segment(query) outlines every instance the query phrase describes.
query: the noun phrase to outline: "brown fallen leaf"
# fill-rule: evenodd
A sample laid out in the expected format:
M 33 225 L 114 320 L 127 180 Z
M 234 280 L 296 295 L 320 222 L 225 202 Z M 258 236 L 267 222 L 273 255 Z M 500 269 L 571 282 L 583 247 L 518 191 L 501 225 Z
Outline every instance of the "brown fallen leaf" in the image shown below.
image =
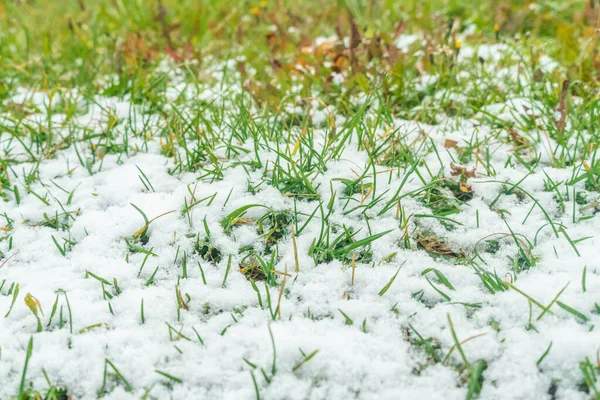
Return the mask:
M 444 143 L 444 147 L 448 149 L 449 148 L 453 148 L 457 147 L 458 142 L 450 139 L 446 139 Z
M 520 135 L 513 129 L 509 129 L 508 133 L 511 138 L 515 143 L 523 145 L 528 144 L 528 141 Z
M 475 177 L 476 167 L 469 171 L 466 167 L 463 167 L 455 164 L 451 162 L 450 164 L 451 170 L 451 175 L 454 176 L 464 175 L 464 176 L 472 178 Z M 461 189 L 462 191 L 462 186 Z
M 336 41 L 327 41 L 322 43 L 318 46 L 316 48 L 314 51 L 314 55 L 317 57 L 322 57 L 325 55 L 330 53 L 336 45 Z
M 338 53 L 334 58 L 334 63 L 335 67 L 333 68 L 336 72 L 340 72 L 346 69 L 350 66 L 350 61 L 348 57 L 344 54 L 342 53 Z
M 417 231 L 416 235 L 415 240 L 419 246 L 427 252 L 443 256 L 450 257 L 458 258 L 465 257 L 465 254 L 461 252 L 456 252 L 454 251 L 444 243 L 438 240 L 436 236 L 426 236 Z

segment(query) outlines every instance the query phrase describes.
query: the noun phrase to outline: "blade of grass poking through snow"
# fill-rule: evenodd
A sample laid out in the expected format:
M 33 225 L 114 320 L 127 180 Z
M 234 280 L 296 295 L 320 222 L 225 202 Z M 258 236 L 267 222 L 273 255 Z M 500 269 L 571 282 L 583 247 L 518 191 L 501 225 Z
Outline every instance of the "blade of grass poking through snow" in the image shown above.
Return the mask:
M 179 383 L 183 383 L 182 379 L 179 378 L 162 371 L 158 370 L 155 370 L 155 372 L 165 377 L 174 382 Z
M 269 336 L 270 336 L 273 352 L 273 358 L 271 370 L 271 375 L 274 376 L 276 372 L 276 348 L 273 334 L 272 332 L 270 322 L 268 325 Z
M 344 257 L 353 250 L 367 245 L 380 238 L 388 234 L 394 230 L 387 230 L 389 231 L 382 232 L 351 243 L 333 252 L 334 257 Z
M 59 298 L 59 294 L 57 293 L 55 300 L 52 307 L 51 312 L 48 323 L 46 326 L 46 328 L 50 327 L 51 324 L 54 316 L 56 314 Z
M 414 342 L 415 345 L 422 346 L 425 348 L 425 351 L 429 357 L 433 359 L 437 363 L 442 362 L 442 360 L 438 348 L 432 345 L 432 339 L 430 338 L 425 339 L 410 323 L 408 326 L 417 336 L 419 340 Z M 444 359 L 443 363 L 445 363 Z
M 480 393 L 481 393 L 483 381 L 483 372 L 487 367 L 487 363 L 483 360 L 478 360 L 470 375 L 469 383 L 467 389 L 467 393 L 466 400 L 471 400 L 475 398 L 478 398 Z
M 145 284 L 145 286 L 149 286 L 153 283 L 155 276 L 158 271 L 159 267 L 157 266 L 154 271 L 148 279 Z
M 292 372 L 294 372 L 300 368 L 306 363 L 312 359 L 319 351 L 318 349 L 312 352 L 308 355 L 301 361 L 292 368 Z
M 556 303 L 562 308 L 566 311 L 570 313 L 584 322 L 588 322 L 589 318 L 587 317 L 582 313 L 569 306 L 568 305 L 557 300 Z
M 451 298 L 441 290 L 439 289 L 430 281 L 428 277 L 425 277 L 429 285 L 439 294 L 447 301 L 451 301 Z
M 73 324 L 72 313 L 67 293 L 64 289 L 57 289 L 57 293 L 60 294 L 64 295 L 66 303 L 67 303 L 67 308 L 69 315 L 69 326 L 70 334 L 73 334 Z M 62 311 L 62 306 L 61 309 Z
M 138 175 L 138 177 L 146 189 L 146 190 L 150 191 L 155 192 L 155 190 L 150 181 L 144 172 L 136 165 L 136 167 L 141 174 L 141 176 Z
M 150 224 L 146 214 L 142 211 L 139 207 L 132 203 L 129 204 L 136 209 L 142 216 L 144 220 L 146 225 Z
M 200 271 L 202 280 L 204 285 L 207 285 L 207 283 L 204 271 L 202 267 L 200 262 L 198 260 L 197 263 Z
M 14 289 L 10 307 L 9 308 L 8 312 L 6 313 L 4 317 L 7 318 L 10 314 L 17 299 L 19 292 L 19 284 L 17 283 Z
M 552 347 L 553 343 L 554 342 L 550 342 L 549 346 L 546 349 L 539 359 L 537 360 L 536 365 L 538 366 L 542 363 L 545 358 L 549 353 Z
M 382 296 L 387 292 L 394 282 L 399 272 L 402 267 L 406 262 L 405 260 L 398 268 L 395 274 L 394 274 L 390 280 L 378 293 L 379 296 Z
M 565 229 L 561 226 L 559 230 L 559 232 L 563 234 L 571 246 L 578 257 L 582 257 L 581 256 L 577 248 L 575 243 L 570 237 L 567 233 Z
M 256 400 L 261 400 L 260 394 L 258 386 L 255 375 L 254 376 L 254 371 L 250 371 L 254 389 L 255 390 Z
M 297 246 L 295 230 L 295 226 L 293 223 L 291 226 L 291 233 L 293 246 L 293 250 L 295 267 L 295 271 L 297 274 L 300 270 L 299 267 L 299 263 Z
M 145 225 L 141 227 L 138 231 L 136 231 L 133 235 L 134 238 L 137 238 L 141 236 L 145 233 L 146 233 L 148 228 L 150 224 L 159 218 L 175 212 L 177 211 L 175 210 L 170 210 L 155 217 L 148 221 L 146 221 Z
M 198 332 L 195 327 L 192 327 L 192 329 L 195 333 L 199 342 L 199 343 L 203 345 L 204 343 L 203 339 L 202 338 Z
M 26 377 L 29 361 L 32 355 L 33 345 L 33 337 L 30 337 L 27 348 L 26 352 L 26 356 L 19 387 L 19 390 L 17 398 L 19 400 L 24 398 L 25 391 Z
M 146 227 L 149 225 L 150 221 L 149 221 L 147 216 L 139 207 L 132 203 L 129 204 L 136 209 L 142 216 L 145 223 L 144 227 L 148 228 Z M 144 230 L 137 236 L 143 236 L 146 232 L 146 230 Z
M 544 316 L 547 311 L 549 311 L 553 304 L 557 301 L 561 294 L 565 291 L 569 284 L 569 281 L 558 293 L 555 297 L 544 310 L 540 314 L 537 319 L 538 322 L 543 316 Z
M 559 237 L 559 233 L 554 223 L 549 215 L 536 198 L 519 186 L 506 181 L 492 180 L 488 181 L 482 181 L 477 183 L 496 183 L 508 185 L 512 187 L 513 189 L 517 189 L 531 199 L 539 208 L 550 225 L 557 239 Z
M 61 246 L 59 244 L 56 239 L 52 234 L 51 236 L 52 240 L 62 256 L 66 256 L 66 252 L 64 248 Z
M 476 335 L 475 335 L 468 338 L 460 342 L 461 346 L 468 342 L 472 340 L 486 335 L 488 333 L 481 333 Z M 447 362 L 450 357 L 456 348 L 456 345 L 453 345 L 448 352 L 444 358 L 442 362 L 445 366 Z M 455 303 L 450 303 L 453 304 L 457 304 Z
M 158 257 L 158 255 L 152 252 L 153 248 L 152 247 L 149 251 L 139 246 L 126 238 L 124 238 L 124 239 L 128 246 L 130 250 L 129 251 L 142 253 L 153 257 Z
M 457 350 L 458 350 L 462 360 L 465 366 L 469 372 L 472 372 L 472 368 L 468 361 L 460 343 L 457 336 L 449 313 L 448 312 L 447 317 L 453 340 Z
M 104 367 L 103 380 L 102 386 L 100 388 L 97 393 L 97 397 L 103 397 L 106 393 L 106 389 L 107 377 L 109 376 L 108 369 L 109 365 L 112 368 L 114 377 L 119 378 L 123 383 L 125 387 L 125 391 L 129 392 L 133 391 L 133 388 L 121 373 L 111 361 L 107 359 L 105 359 Z
M 250 204 L 239 208 L 233 211 L 220 221 L 220 225 L 226 233 L 249 209 L 256 207 L 269 208 L 265 206 L 260 204 Z
M 345 320 L 345 324 L 348 325 L 353 325 L 353 320 L 346 314 L 340 309 L 338 307 L 338 311 L 341 313 Z
M 442 272 L 434 268 L 427 268 L 420 274 L 423 276 L 430 272 L 433 272 L 440 282 L 441 283 L 451 290 L 455 290 L 455 289 L 446 277 Z
M 588 357 L 586 357 L 584 362 L 580 362 L 579 365 L 580 370 L 584 376 L 583 380 L 588 389 L 588 392 L 593 392 L 594 394 L 595 400 L 600 399 L 600 389 L 597 385 L 598 380 L 599 380 L 596 374 L 598 367 L 592 364 Z
M 232 256 L 233 255 L 229 254 L 227 264 L 225 273 L 222 284 L 222 288 L 224 288 L 226 287 L 226 283 L 230 270 L 231 266 Z
M 533 304 L 534 304 L 540 308 L 540 309 L 545 310 L 546 308 L 540 303 L 534 299 L 533 298 L 517 288 L 513 285 L 506 281 L 502 281 L 503 283 L 512 289 L 526 298 Z

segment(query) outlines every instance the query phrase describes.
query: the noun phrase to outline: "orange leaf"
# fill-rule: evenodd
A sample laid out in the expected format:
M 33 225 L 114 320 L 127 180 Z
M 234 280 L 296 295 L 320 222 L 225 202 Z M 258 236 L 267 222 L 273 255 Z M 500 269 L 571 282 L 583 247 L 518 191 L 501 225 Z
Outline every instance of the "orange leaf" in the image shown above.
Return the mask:
M 460 182 L 460 190 L 465 193 L 469 193 L 472 192 L 472 187 L 465 182 Z
M 451 175 L 454 176 L 463 175 L 467 177 L 475 177 L 475 173 L 476 169 L 474 168 L 470 171 L 468 170 L 464 167 L 456 165 L 453 163 L 450 164 L 451 170 Z M 461 188 L 462 191 L 462 186 Z M 462 181 L 461 184 L 462 185 Z
M 447 148 L 453 148 L 457 147 L 458 142 L 450 139 L 446 139 L 444 143 L 444 147 Z

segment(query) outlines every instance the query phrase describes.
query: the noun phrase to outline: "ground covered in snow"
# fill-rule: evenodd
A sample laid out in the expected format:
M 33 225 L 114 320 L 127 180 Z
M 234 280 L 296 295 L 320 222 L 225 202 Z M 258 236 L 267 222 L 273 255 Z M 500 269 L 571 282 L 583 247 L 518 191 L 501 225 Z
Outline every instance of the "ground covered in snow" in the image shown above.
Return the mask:
M 599 230 L 600 195 L 597 124 L 600 108 L 558 77 L 564 71 L 549 55 L 524 53 L 528 45 L 515 41 L 484 44 L 468 39 L 477 31 L 474 25 L 452 34 L 453 42 L 432 52 L 426 35 L 397 33 L 382 56 L 392 70 L 386 77 L 366 68 L 360 81 L 350 74 L 361 46 L 370 51 L 373 38 L 317 38 L 302 50 L 327 60 L 316 69 L 300 61 L 291 68 L 297 84 L 277 88 L 286 94 L 274 109 L 263 96 L 276 88 L 259 85 L 258 73 L 245 57 L 214 61 L 198 75 L 195 61 L 162 59 L 142 93 L 126 90 L 118 76 L 96 77 L 103 91 L 92 95 L 76 87 L 52 89 L 15 84 L 4 99 L 0 135 L 0 399 L 67 394 L 75 399 L 187 399 L 594 399 L 599 398 L 600 295 Z M 417 71 L 409 80 L 395 81 L 391 59 L 399 57 Z M 306 76 L 317 76 L 318 68 L 329 68 L 328 83 L 308 97 Z M 272 60 L 267 68 L 276 73 L 283 65 Z M 366 83 L 367 90 L 346 90 Z

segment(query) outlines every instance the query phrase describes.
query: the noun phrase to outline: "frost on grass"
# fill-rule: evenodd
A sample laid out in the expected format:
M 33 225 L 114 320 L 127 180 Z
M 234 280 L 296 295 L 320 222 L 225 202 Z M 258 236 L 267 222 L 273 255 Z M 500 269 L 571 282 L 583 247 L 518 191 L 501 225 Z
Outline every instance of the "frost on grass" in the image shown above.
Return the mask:
M 418 100 L 399 118 L 376 96 L 355 97 L 353 110 L 340 112 L 317 98 L 303 98 L 295 87 L 278 113 L 265 113 L 241 87 L 235 61 L 213 67 L 211 78 L 189 82 L 183 70 L 164 64 L 161 71 L 168 83 L 162 103 L 138 106 L 131 97 L 85 96 L 75 89 L 47 92 L 19 87 L 9 102 L 20 106 L 21 118 L 3 114 L 0 142 L 2 172 L 0 258 L 0 398 L 7 399 L 27 390 L 45 391 L 48 385 L 65 388 L 75 398 L 284 398 L 288 399 L 395 398 L 542 398 L 587 399 L 598 394 L 599 297 L 598 234 L 599 188 L 594 134 L 584 122 L 567 118 L 562 128 L 554 90 L 523 71 L 514 49 L 506 45 L 471 47 L 461 46 L 454 85 L 446 85 L 448 76 L 424 75 L 407 86 Z M 419 36 L 404 36 L 395 43 L 405 54 L 421 43 Z M 487 87 L 496 91 L 477 107 L 472 100 Z M 550 102 L 539 101 L 539 92 L 554 96 Z M 542 66 L 550 71 L 554 61 L 545 58 Z M 588 110 L 587 117 L 595 120 L 597 111 Z

